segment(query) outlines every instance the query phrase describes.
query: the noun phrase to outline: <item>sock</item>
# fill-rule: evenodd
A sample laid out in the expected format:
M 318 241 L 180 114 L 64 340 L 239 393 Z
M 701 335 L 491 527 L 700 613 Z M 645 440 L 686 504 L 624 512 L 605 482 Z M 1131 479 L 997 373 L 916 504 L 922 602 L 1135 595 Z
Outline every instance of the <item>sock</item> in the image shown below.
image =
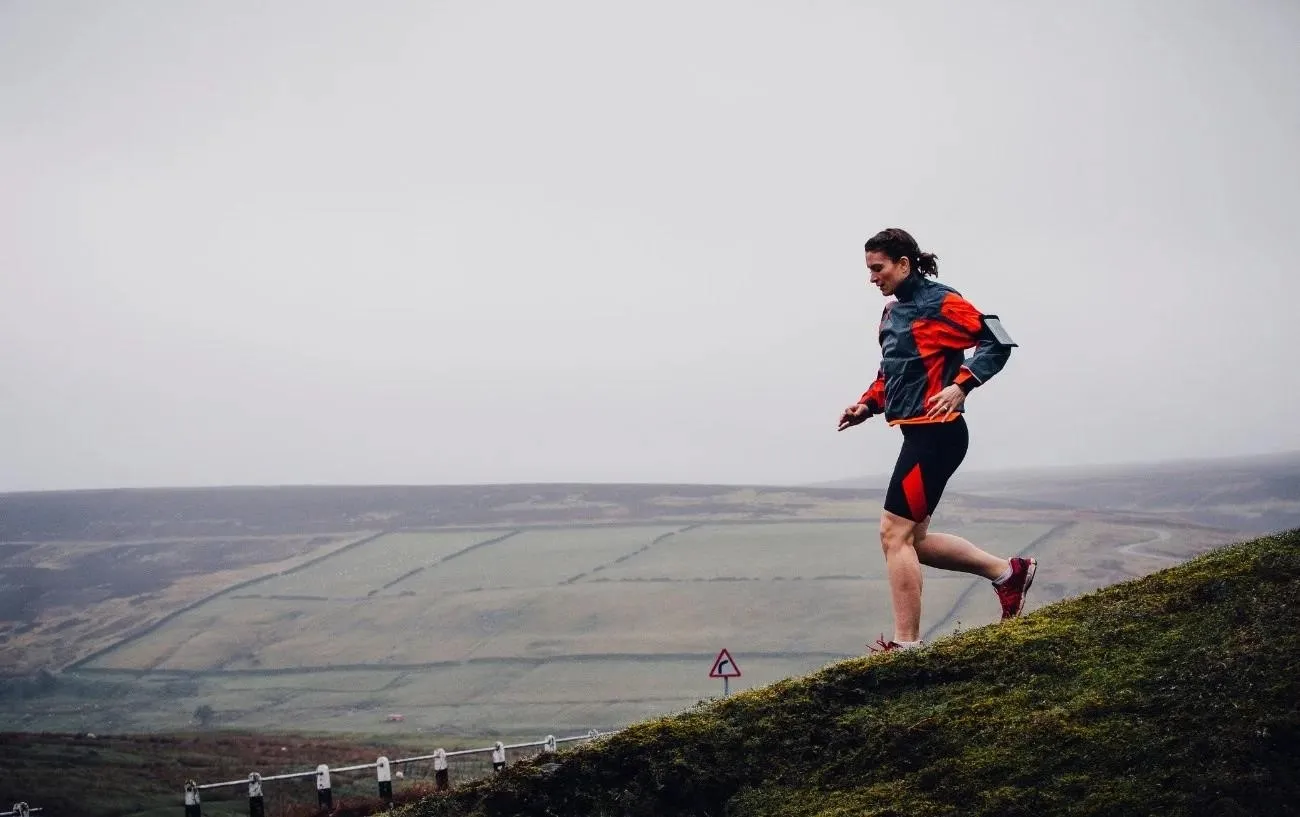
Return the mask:
M 903 649 L 910 649 L 919 647 L 923 645 L 923 641 L 919 640 L 915 641 L 900 641 L 895 638 L 895 643 L 899 645 Z
M 1012 569 L 1009 561 L 1006 570 L 996 579 L 992 581 L 994 585 L 1000 585 L 1010 578 L 1012 574 Z

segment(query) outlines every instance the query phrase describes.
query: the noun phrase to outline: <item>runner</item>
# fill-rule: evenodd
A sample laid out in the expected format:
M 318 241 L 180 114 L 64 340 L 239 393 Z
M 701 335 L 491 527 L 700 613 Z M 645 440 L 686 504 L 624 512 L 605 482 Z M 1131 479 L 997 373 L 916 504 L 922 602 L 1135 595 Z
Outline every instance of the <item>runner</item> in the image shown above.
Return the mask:
M 952 288 L 926 277 L 938 275 L 936 255 L 921 252 L 913 236 L 899 228 L 888 228 L 867 240 L 865 257 L 871 281 L 887 298 L 878 332 L 883 357 L 875 380 L 857 403 L 844 410 L 838 423 L 841 431 L 882 413 L 888 425 L 901 428 L 903 443 L 886 494 L 879 532 L 891 590 L 895 630 L 889 642 L 880 637 L 873 651 L 921 647 L 920 626 L 922 565 L 973 574 L 990 580 L 999 599 L 1004 620 L 1019 615 L 1036 571 L 1036 559 L 1019 557 L 997 558 L 959 536 L 928 531 L 930 520 L 947 483 L 966 455 L 969 440 L 963 405 L 968 394 L 1002 370 L 1014 345 L 995 316 L 981 313 Z M 974 346 L 973 357 L 965 361 L 963 351 Z

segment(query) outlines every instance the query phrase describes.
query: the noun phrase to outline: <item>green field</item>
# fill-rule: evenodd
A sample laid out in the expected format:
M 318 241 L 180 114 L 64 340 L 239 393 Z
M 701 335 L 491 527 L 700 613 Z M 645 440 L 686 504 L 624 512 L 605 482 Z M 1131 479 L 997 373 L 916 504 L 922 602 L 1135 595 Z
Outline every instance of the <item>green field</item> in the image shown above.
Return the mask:
M 626 527 L 548 529 L 524 531 L 440 565 L 434 570 L 425 570 L 399 582 L 392 590 L 429 597 L 480 589 L 529 588 L 552 586 L 571 580 L 650 545 L 659 537 L 679 530 L 683 526 L 630 526 Z M 381 538 L 374 545 L 384 545 Z
M 459 531 L 442 533 L 393 533 L 359 546 L 351 548 L 302 570 L 275 577 L 247 588 L 247 593 L 264 596 L 301 595 L 327 597 L 361 597 L 412 570 L 433 564 L 443 558 L 483 540 L 492 538 L 493 534 L 476 531 Z
M 860 522 L 793 522 L 756 525 L 702 525 L 666 540 L 636 558 L 603 571 L 599 578 L 611 580 L 649 580 L 661 578 L 688 580 L 731 578 L 759 579 L 883 578 L 884 569 L 876 526 Z M 960 525 L 960 533 L 994 551 L 1013 553 L 1053 527 L 1049 524 L 998 525 L 977 523 Z
M 291 669 L 344 666 L 415 666 L 489 658 L 539 659 L 587 655 L 655 655 L 709 652 L 724 643 L 741 644 L 753 652 L 856 654 L 866 639 L 864 627 L 883 626 L 889 621 L 888 594 L 878 545 L 862 543 L 869 527 L 855 522 L 699 526 L 683 532 L 674 527 L 643 527 L 526 531 L 446 559 L 485 537 L 484 533 L 400 534 L 381 538 L 295 572 L 207 602 L 88 664 L 87 668 L 207 671 Z M 966 532 L 977 541 L 994 541 L 1007 552 L 1016 552 L 1051 528 L 1047 525 L 969 525 Z M 927 569 L 926 604 L 933 615 L 950 611 L 971 578 Z M 370 596 L 356 588 L 371 590 L 407 575 L 386 591 Z M 298 595 L 307 585 L 316 589 L 320 597 Z M 412 562 L 425 567 L 410 574 Z
M 706 677 L 714 655 L 725 646 L 745 672 L 730 688 L 738 690 L 815 670 L 834 658 L 863 654 L 869 641 L 892 628 L 888 589 L 874 526 L 868 522 L 800 522 L 622 526 L 393 533 L 306 566 L 216 597 L 89 662 L 82 670 L 91 678 L 97 670 L 150 670 L 146 684 L 188 678 L 190 693 L 149 706 L 152 728 L 184 726 L 200 703 L 214 708 L 223 726 L 244 729 L 381 729 L 462 733 L 498 729 L 539 733 L 604 728 L 684 707 L 721 692 L 721 682 Z M 936 635 L 995 621 L 1000 609 L 985 581 L 926 568 L 923 627 L 944 626 Z M 949 527 L 998 552 L 1018 553 L 1054 528 L 1051 523 L 956 522 Z M 389 712 L 402 712 L 406 722 L 389 726 L 382 721 Z M 46 716 L 63 722 L 72 711 L 55 707 Z

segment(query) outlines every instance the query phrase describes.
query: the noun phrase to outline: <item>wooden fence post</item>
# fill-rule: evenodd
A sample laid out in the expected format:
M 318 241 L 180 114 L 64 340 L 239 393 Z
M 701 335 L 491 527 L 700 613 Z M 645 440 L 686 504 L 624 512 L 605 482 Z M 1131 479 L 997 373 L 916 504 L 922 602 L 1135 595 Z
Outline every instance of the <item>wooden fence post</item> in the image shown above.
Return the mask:
M 377 760 L 376 766 L 379 797 L 389 803 L 393 803 L 393 791 L 391 779 L 391 773 L 389 761 L 385 756 L 380 756 Z
M 318 804 L 324 808 L 329 809 L 333 808 L 329 768 L 327 764 L 321 764 L 317 766 L 316 781 L 318 793 Z
M 434 753 L 435 785 L 436 791 L 446 791 L 449 787 L 449 777 L 448 764 L 445 750 L 441 748 L 437 748 Z
M 194 780 L 188 780 L 185 784 L 185 794 L 184 798 L 185 808 L 185 817 L 201 817 L 201 809 L 200 796 L 197 784 Z
M 249 813 L 250 817 L 265 817 L 265 807 L 260 774 L 255 772 L 249 775 L 248 793 L 249 797 Z

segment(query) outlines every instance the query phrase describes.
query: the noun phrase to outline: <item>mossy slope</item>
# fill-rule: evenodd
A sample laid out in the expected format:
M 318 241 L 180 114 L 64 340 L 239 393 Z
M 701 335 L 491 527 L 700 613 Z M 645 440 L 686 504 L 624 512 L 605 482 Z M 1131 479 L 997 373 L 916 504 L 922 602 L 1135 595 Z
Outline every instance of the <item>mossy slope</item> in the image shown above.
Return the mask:
M 1041 609 L 1031 615 L 947 638 L 922 651 L 878 655 L 837 663 L 809 676 L 734 695 L 675 716 L 645 721 L 593 744 L 557 754 L 555 767 L 523 762 L 496 777 L 399 810 L 401 817 L 752 815 L 756 817 L 829 817 L 833 815 L 1162 815 L 1300 815 L 1300 530 L 1223 548 L 1160 573 Z

